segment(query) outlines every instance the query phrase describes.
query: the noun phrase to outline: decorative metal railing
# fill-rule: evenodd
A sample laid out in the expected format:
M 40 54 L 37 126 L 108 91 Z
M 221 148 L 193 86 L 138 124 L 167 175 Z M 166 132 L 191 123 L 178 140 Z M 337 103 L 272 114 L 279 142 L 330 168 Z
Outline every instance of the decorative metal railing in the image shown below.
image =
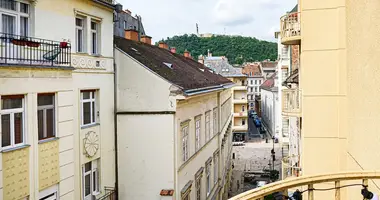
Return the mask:
M 283 98 L 282 101 L 282 112 L 285 114 L 291 114 L 300 115 L 301 113 L 301 93 L 299 89 L 285 89 L 283 90 L 282 91 Z
M 300 13 L 301 12 L 292 12 L 294 13 L 289 13 L 281 17 L 281 36 L 282 40 L 286 40 L 290 38 L 291 37 L 300 36 L 301 34 L 300 14 Z
M 117 200 L 117 194 L 115 189 L 110 187 L 105 187 L 105 192 L 104 196 L 101 197 L 96 200 Z
M 308 200 L 314 200 L 314 193 L 320 191 L 335 190 L 335 197 L 329 198 L 330 199 L 341 200 L 341 188 L 354 187 L 352 186 L 361 187 L 358 193 L 362 195 L 362 198 L 367 199 L 372 199 L 373 193 L 368 190 L 369 182 L 370 179 L 380 179 L 380 171 L 361 171 L 357 172 L 345 172 L 332 174 L 328 174 L 308 176 L 300 176 L 302 177 L 288 179 L 272 183 L 259 188 L 254 189 L 240 194 L 234 197 L 230 198 L 230 200 L 264 200 L 265 197 L 270 196 L 275 197 L 275 199 L 288 199 L 301 200 L 303 196 L 307 194 Z M 315 184 L 326 183 L 332 183 L 336 185 L 330 188 L 318 188 L 314 187 Z M 295 188 L 299 188 L 304 186 L 305 190 L 301 191 L 297 189 L 290 197 L 287 190 Z M 351 182 L 356 180 L 362 180 L 356 184 L 344 185 L 340 183 L 347 181 Z
M 0 33 L 0 64 L 13 65 L 27 65 L 50 66 L 71 66 L 71 43 L 64 41 L 61 42 L 55 41 L 23 36 L 5 33 Z

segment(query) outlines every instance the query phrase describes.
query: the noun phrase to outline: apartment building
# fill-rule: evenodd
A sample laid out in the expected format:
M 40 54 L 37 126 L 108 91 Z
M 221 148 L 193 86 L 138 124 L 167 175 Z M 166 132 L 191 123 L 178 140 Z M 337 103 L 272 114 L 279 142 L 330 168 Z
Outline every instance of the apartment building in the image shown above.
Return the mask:
M 115 4 L 115 17 L 116 19 L 114 23 L 114 35 L 117 36 L 121 37 L 125 37 L 125 30 L 131 30 L 129 29 L 135 30 L 139 32 L 139 37 L 146 35 L 144 27 L 142 21 L 142 17 L 136 14 L 133 16 L 131 11 L 127 9 L 123 9 L 123 5 L 119 4 Z
M 181 199 L 185 200 L 194 199 L 200 200 L 211 199 L 227 199 L 232 169 L 231 157 L 232 143 L 232 95 L 231 88 L 234 84 L 191 58 L 189 51 L 181 55 L 169 50 L 168 45 L 161 42 L 159 47 L 152 45 L 150 41 L 140 42 L 136 40 L 138 32 L 133 30 L 127 30 L 126 38 L 116 37 L 114 41 L 115 45 L 115 60 L 117 75 L 117 130 L 118 167 L 119 171 L 118 182 L 118 188 L 119 199 Z
M 278 62 L 276 61 L 271 61 L 268 59 L 266 60 L 265 60 L 261 62 L 259 62 L 260 66 L 260 70 L 261 70 L 265 80 L 266 79 L 267 79 L 271 77 L 277 70 L 277 66 Z
M 234 141 L 244 141 L 248 139 L 247 135 L 248 131 L 248 111 L 247 88 L 247 75 L 242 73 L 242 68 L 236 68 L 229 64 L 228 59 L 223 56 L 218 57 L 213 55 L 209 52 L 207 57 L 202 60 L 206 67 L 218 74 L 229 79 L 230 81 L 235 83 L 235 85 L 232 89 L 232 101 L 233 105 L 231 110 L 233 114 L 233 124 L 232 131 L 234 136 Z
M 260 87 L 261 85 L 264 81 L 264 77 L 261 70 L 260 65 L 259 63 L 245 63 L 243 64 L 242 73 L 246 75 L 247 75 L 247 86 L 248 84 L 247 91 L 247 96 L 249 109 L 254 110 L 255 108 L 255 96 L 261 94 L 261 90 Z
M 278 77 L 278 73 L 276 72 L 270 77 L 260 86 L 261 90 L 261 115 L 263 124 L 269 134 L 277 139 L 280 138 L 281 126 L 280 120 L 281 120 L 279 96 L 278 95 L 279 86 Z
M 0 58 L 1 138 L 0 199 L 27 199 L 31 200 L 44 199 L 59 199 L 64 200 L 81 199 L 86 200 L 104 197 L 108 191 L 105 187 L 115 187 L 115 173 L 113 105 L 113 68 L 113 6 L 112 1 L 100 0 L 59 0 L 17 1 L 0 0 L 1 33 Z

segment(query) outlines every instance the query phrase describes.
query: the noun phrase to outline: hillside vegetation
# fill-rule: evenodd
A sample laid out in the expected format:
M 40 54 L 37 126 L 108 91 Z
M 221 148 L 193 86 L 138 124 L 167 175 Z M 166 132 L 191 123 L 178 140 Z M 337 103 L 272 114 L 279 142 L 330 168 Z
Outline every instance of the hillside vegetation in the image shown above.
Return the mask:
M 207 55 L 209 49 L 214 56 L 226 56 L 231 64 L 241 64 L 245 62 L 261 61 L 267 59 L 273 60 L 277 59 L 277 44 L 273 42 L 264 41 L 256 39 L 257 38 L 238 36 L 215 36 L 208 38 L 202 38 L 195 35 L 194 34 L 190 35 L 185 34 L 181 36 L 176 36 L 163 40 L 171 47 L 176 47 L 178 53 L 182 54 L 186 49 L 191 52 L 193 58 L 197 59 L 199 55 Z

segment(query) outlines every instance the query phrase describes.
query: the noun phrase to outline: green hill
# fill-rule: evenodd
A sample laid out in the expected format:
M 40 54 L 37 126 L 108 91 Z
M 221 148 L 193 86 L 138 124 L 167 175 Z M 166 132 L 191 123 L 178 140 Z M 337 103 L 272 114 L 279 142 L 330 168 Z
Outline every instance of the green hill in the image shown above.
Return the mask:
M 199 55 L 207 55 L 207 51 L 210 50 L 213 56 L 226 56 L 231 64 L 241 64 L 245 62 L 261 61 L 267 59 L 273 60 L 277 59 L 277 44 L 273 42 L 264 41 L 256 39 L 257 38 L 238 36 L 214 36 L 209 38 L 205 38 L 197 37 L 195 34 L 189 35 L 186 34 L 181 36 L 176 36 L 163 40 L 171 47 L 176 47 L 178 53 L 182 54 L 186 49 L 191 52 L 193 58 L 197 59 Z

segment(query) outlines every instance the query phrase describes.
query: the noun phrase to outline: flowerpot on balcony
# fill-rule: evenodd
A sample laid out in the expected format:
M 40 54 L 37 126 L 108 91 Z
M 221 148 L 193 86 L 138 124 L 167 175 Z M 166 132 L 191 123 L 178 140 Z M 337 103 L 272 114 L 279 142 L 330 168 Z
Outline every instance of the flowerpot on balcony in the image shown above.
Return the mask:
M 26 40 L 14 39 L 13 38 L 11 42 L 15 45 L 21 46 L 25 46 L 27 42 Z
M 27 41 L 26 44 L 27 46 L 32 47 L 39 47 L 40 45 L 40 43 L 38 42 L 31 41 Z
M 60 42 L 60 48 L 68 48 L 68 42 Z

